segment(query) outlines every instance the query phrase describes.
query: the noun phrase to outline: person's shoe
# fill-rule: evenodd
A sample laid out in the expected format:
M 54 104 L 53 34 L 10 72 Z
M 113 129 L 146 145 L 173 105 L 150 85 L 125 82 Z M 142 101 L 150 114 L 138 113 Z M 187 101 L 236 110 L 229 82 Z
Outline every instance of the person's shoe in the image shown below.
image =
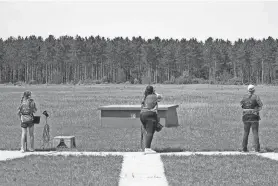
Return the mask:
M 248 151 L 248 150 L 244 148 L 244 149 L 241 150 L 241 152 L 247 153 Z
M 266 151 L 259 149 L 255 149 L 255 151 L 253 152 L 258 153 L 262 153 Z
M 21 149 L 20 152 L 23 153 L 26 151 L 23 149 Z
M 157 152 L 149 148 L 145 148 L 145 152 L 143 153 L 148 154 L 155 154 Z
M 34 152 L 35 150 L 32 148 L 29 149 L 30 152 Z
M 251 152 L 249 153 L 258 153 L 260 151 L 258 151 L 254 149 L 253 149 L 249 151 Z
M 250 152 L 253 153 L 260 153 L 262 151 L 259 149 L 252 148 Z
M 261 153 L 265 153 L 269 152 L 265 149 L 260 149 L 259 153 L 260 152 Z

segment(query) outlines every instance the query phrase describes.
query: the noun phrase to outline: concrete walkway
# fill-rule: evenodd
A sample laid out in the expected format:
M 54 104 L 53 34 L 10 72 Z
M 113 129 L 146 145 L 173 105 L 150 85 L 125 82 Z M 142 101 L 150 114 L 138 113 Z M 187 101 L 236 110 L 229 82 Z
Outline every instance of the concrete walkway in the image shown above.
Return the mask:
M 161 160 L 161 155 L 172 156 L 181 156 L 204 155 L 255 155 L 271 159 L 278 161 L 278 153 L 258 153 L 252 152 L 246 153 L 233 151 L 219 152 L 178 152 L 166 153 L 148 154 L 146 155 L 142 152 L 71 152 L 67 151 L 59 152 L 55 151 L 45 152 L 28 152 L 22 153 L 18 151 L 0 151 L 0 161 L 5 161 L 28 156 L 33 155 L 58 156 L 60 155 L 65 156 L 70 156 L 68 155 L 77 156 L 124 156 L 120 178 L 119 186 L 133 186 L 142 185 L 146 186 L 151 185 L 168 186 L 167 180 L 164 171 L 163 163 Z
M 136 153 L 128 154 L 130 153 L 125 153 L 121 172 L 119 186 L 145 186 L 149 185 L 166 186 L 168 185 L 166 177 L 164 173 L 164 171 L 163 162 L 162 162 L 159 154 L 151 154 L 145 155 L 142 153 Z

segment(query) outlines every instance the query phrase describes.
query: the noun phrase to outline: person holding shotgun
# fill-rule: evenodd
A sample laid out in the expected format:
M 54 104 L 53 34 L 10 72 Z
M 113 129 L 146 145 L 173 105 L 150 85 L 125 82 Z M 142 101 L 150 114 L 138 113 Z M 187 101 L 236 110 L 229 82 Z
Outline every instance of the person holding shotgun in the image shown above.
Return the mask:
M 260 147 L 258 131 L 259 131 L 259 120 L 261 119 L 259 113 L 261 110 L 263 105 L 261 100 L 259 96 L 255 94 L 254 95 L 255 89 L 254 85 L 249 85 L 248 88 L 248 94 L 244 95 L 243 99 L 239 102 L 243 110 L 243 113 L 242 120 L 244 124 L 244 132 L 242 144 L 242 150 L 243 152 L 247 152 L 248 136 L 249 136 L 250 128 L 252 128 L 255 150 L 256 152 L 260 152 Z
M 21 122 L 22 133 L 21 140 L 21 150 L 19 151 L 23 152 L 27 151 L 27 143 L 26 145 L 27 139 L 27 128 L 29 129 L 30 141 L 30 147 L 29 151 L 33 152 L 34 150 L 34 125 L 33 121 L 34 119 L 34 115 L 33 115 L 37 110 L 35 102 L 32 98 L 31 100 L 31 92 L 29 91 L 25 91 L 21 99 L 20 106 L 18 107 L 18 111 L 17 113 L 20 118 Z
M 145 154 L 150 153 L 157 153 L 151 149 L 151 144 L 153 137 L 155 131 L 159 131 L 162 128 L 158 129 L 157 127 L 159 122 L 158 113 L 158 102 L 162 100 L 162 96 L 156 93 L 155 92 L 153 86 L 148 86 L 146 87 L 143 100 L 142 99 L 141 105 L 140 120 L 146 133 L 145 144 Z

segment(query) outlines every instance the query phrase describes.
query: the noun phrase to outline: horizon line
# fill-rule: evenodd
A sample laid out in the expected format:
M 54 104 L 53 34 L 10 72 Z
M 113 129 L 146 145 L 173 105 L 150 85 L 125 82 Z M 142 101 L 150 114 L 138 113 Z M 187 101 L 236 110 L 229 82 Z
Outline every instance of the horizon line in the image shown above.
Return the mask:
M 276 38 L 270 35 L 262 38 L 258 38 L 250 36 L 251 37 L 245 38 L 239 38 L 239 36 L 236 40 L 232 40 L 227 38 L 226 39 L 222 38 L 217 38 L 212 36 L 205 38 L 207 39 L 202 39 L 195 37 L 186 37 L 182 38 L 168 37 L 167 38 L 158 36 L 148 37 L 144 37 L 139 35 L 135 36 L 116 36 L 110 37 L 99 35 L 101 34 L 95 35 L 88 35 L 84 36 L 76 34 L 74 36 L 72 35 L 68 35 L 68 34 L 56 36 L 52 34 L 48 34 L 50 35 L 46 36 L 47 37 L 39 35 L 31 34 L 30 35 L 26 36 L 28 35 L 22 36 L 23 35 L 13 36 L 12 35 L 5 38 L 0 36 L 0 40 L 1 38 L 4 42 L 5 41 L 11 38 L 15 39 L 22 38 L 26 39 L 27 38 L 34 36 L 37 38 L 41 37 L 43 41 L 44 41 L 51 36 L 52 36 L 56 39 L 59 39 L 63 37 L 71 37 L 75 39 L 76 37 L 80 37 L 84 39 L 86 38 L 95 37 L 93 38 L 98 37 L 103 38 L 106 40 L 113 40 L 119 38 L 127 39 L 127 38 L 131 40 L 134 38 L 140 38 L 147 41 L 148 40 L 155 40 L 153 39 L 158 38 L 161 40 L 179 40 L 177 41 L 186 40 L 190 40 L 205 41 L 211 38 L 214 40 L 222 40 L 226 41 L 235 42 L 241 40 L 259 40 L 257 41 L 264 40 L 270 38 L 275 39 L 273 40 L 278 40 L 278 38 Z

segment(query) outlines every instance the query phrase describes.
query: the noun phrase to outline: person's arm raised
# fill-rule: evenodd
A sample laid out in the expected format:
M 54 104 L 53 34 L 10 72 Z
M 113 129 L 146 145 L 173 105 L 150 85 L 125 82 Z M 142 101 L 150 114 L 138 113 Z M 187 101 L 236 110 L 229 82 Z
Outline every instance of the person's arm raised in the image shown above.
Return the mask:
M 157 97 L 157 101 L 159 102 L 163 99 L 161 94 L 155 93 Z

